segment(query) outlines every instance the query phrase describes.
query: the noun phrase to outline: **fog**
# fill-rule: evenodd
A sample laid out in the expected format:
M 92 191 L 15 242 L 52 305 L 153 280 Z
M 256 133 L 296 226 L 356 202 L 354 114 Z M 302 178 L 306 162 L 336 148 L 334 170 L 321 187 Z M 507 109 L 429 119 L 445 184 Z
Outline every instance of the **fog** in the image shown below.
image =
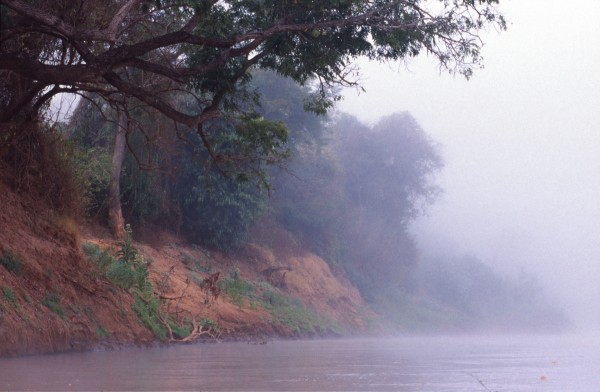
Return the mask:
M 437 142 L 446 165 L 437 179 L 445 194 L 412 227 L 423 253 L 445 253 L 447 249 L 476 256 L 500 272 L 516 276 L 521 273 L 533 274 L 553 299 L 563 306 L 580 329 L 596 329 L 600 322 L 600 206 L 600 76 L 597 70 L 600 59 L 600 46 L 596 44 L 600 35 L 600 2 L 593 0 L 578 1 L 576 5 L 544 0 L 504 1 L 501 7 L 509 20 L 509 30 L 505 32 L 489 31 L 484 38 L 485 69 L 478 70 L 470 81 L 441 72 L 432 59 L 422 56 L 405 65 L 361 63 L 361 84 L 367 91 L 347 90 L 339 108 L 371 124 L 383 115 L 405 110 L 411 113 L 430 136 Z

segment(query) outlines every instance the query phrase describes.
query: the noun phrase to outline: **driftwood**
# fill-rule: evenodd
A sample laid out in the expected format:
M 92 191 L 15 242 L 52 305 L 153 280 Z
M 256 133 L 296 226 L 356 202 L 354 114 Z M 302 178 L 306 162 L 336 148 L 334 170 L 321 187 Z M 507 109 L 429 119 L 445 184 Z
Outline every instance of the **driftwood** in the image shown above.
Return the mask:
M 174 296 L 158 295 L 161 300 L 167 300 L 163 302 L 165 307 L 159 312 L 158 319 L 165 328 L 168 334 L 169 342 L 174 343 L 187 343 L 192 342 L 204 336 L 214 339 L 218 339 L 220 335 L 220 329 L 198 323 L 197 319 L 199 315 L 195 315 L 189 310 L 180 309 L 180 302 L 185 296 L 190 283 L 189 279 L 186 279 L 186 285 L 180 295 Z M 184 320 L 181 314 L 185 312 L 189 314 L 189 319 L 192 325 L 192 329 L 188 335 L 182 338 L 175 337 L 169 318 L 172 313 L 178 320 Z M 218 272 L 204 279 L 203 291 L 211 294 L 214 300 L 219 296 L 220 288 L 216 285 L 221 273 Z M 170 312 L 171 301 L 176 301 L 176 307 L 174 312 Z M 168 275 L 164 275 L 168 278 L 173 268 L 171 268 Z
M 160 319 L 161 322 L 166 329 L 168 333 L 169 338 L 169 342 L 174 343 L 189 343 L 195 341 L 204 336 L 208 336 L 209 338 L 216 339 L 220 338 L 220 333 L 218 329 L 217 330 L 211 327 L 207 327 L 198 322 L 195 316 L 190 313 L 191 317 L 192 328 L 189 334 L 182 338 L 176 338 L 169 323 L 165 318 L 161 316 Z

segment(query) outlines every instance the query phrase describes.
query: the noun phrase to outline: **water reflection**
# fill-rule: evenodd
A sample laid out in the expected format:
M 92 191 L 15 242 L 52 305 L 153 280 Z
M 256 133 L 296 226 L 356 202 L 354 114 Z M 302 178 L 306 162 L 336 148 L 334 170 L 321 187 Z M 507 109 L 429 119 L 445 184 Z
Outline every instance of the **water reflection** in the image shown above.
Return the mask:
M 571 337 L 489 337 L 418 337 L 414 338 L 290 341 L 280 341 L 262 345 L 239 343 L 204 344 L 152 349 L 135 349 L 109 352 L 27 357 L 0 361 L 0 390 L 191 390 L 356 391 L 484 391 L 488 390 L 515 391 L 600 391 L 600 345 L 598 339 L 583 339 Z

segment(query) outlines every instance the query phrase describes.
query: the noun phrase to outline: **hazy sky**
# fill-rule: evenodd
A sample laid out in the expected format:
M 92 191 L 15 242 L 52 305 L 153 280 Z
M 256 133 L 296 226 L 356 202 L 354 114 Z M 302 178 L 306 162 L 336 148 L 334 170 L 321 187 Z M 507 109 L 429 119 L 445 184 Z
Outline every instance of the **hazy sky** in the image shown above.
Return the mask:
M 478 71 L 470 81 L 439 72 L 433 60 L 423 56 L 406 65 L 361 64 L 362 84 L 368 92 L 359 94 L 354 90 L 349 90 L 339 108 L 371 123 L 381 116 L 398 111 L 409 111 L 439 145 L 447 166 L 437 179 L 446 193 L 415 226 L 415 231 L 425 247 L 435 247 L 437 243 L 452 243 L 467 253 L 476 255 L 505 272 L 517 274 L 520 270 L 538 275 L 542 284 L 557 295 L 580 323 L 600 326 L 600 0 L 579 0 L 572 2 L 553 0 L 501 0 L 501 8 L 509 20 L 509 31 L 501 33 L 492 30 L 485 35 L 485 68 Z

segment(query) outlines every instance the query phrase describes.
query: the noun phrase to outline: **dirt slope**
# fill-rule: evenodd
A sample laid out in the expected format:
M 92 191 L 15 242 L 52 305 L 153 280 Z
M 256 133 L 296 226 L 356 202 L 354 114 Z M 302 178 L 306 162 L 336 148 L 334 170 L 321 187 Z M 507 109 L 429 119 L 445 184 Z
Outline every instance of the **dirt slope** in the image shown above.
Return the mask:
M 132 344 L 149 344 L 157 340 L 132 309 L 134 299 L 131 292 L 115 287 L 98 268 L 81 251 L 81 243 L 92 243 L 114 254 L 120 247 L 99 228 L 82 228 L 71 219 L 54 213 L 27 196 L 18 195 L 0 182 L 0 356 L 68 351 Z M 334 274 L 324 260 L 312 254 L 300 251 L 276 252 L 252 244 L 235 256 L 227 256 L 183 243 L 175 237 L 161 233 L 152 244 L 134 243 L 149 265 L 150 277 L 158 295 L 166 298 L 164 308 L 176 316 L 187 314 L 212 320 L 218 324 L 221 338 L 263 339 L 274 336 L 296 336 L 316 334 L 343 334 L 365 331 L 366 320 L 373 316 L 355 288 L 339 273 Z M 215 300 L 207 297 L 207 291 L 202 289 L 204 279 L 218 272 L 221 291 Z
M 140 325 L 135 316 L 130 310 L 131 298 L 127 293 L 115 291 L 104 281 L 98 277 L 97 271 L 81 256 L 77 227 L 72 220 L 55 214 L 30 198 L 16 194 L 0 183 L 0 265 L 0 348 L 0 355 L 7 355 L 87 349 L 93 346 L 132 343 L 147 343 L 153 339 L 152 334 Z M 101 328 L 110 332 L 110 341 L 103 339 L 104 332 Z

